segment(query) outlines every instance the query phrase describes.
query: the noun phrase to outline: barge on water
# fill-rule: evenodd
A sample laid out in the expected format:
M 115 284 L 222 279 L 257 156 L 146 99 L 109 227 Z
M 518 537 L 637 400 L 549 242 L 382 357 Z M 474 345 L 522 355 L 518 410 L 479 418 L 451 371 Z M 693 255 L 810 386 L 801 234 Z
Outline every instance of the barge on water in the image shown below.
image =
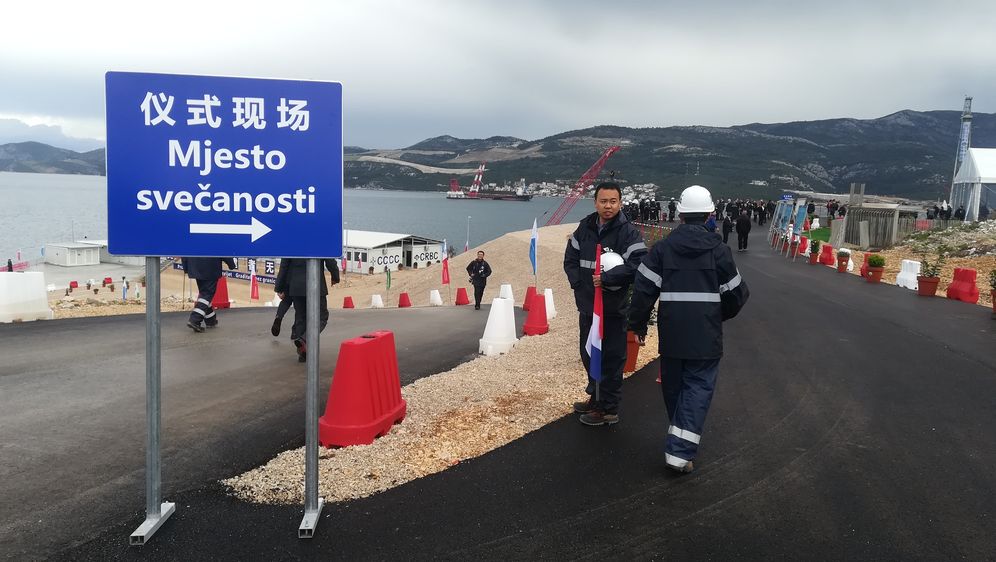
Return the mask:
M 519 187 L 514 190 L 485 190 L 481 189 L 483 175 L 485 168 L 485 162 L 482 162 L 477 170 L 474 180 L 469 190 L 465 191 L 460 187 L 457 178 L 451 178 L 450 183 L 450 188 L 446 196 L 447 200 L 491 200 L 514 201 L 530 201 L 532 198 L 532 194 L 528 193 L 524 177 L 520 182 Z

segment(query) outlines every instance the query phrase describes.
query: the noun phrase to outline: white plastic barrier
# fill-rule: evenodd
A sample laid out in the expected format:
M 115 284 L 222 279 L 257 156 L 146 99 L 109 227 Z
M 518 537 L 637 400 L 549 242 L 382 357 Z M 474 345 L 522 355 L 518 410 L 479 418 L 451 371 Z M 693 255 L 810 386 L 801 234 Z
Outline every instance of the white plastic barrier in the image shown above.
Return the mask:
M 811 223 L 811 230 L 815 230 L 821 228 L 820 225 L 819 217 L 814 217 L 813 221 Z
M 551 320 L 556 317 L 557 313 L 554 302 L 553 296 L 553 292 L 551 288 L 546 288 L 544 292 L 546 310 L 547 314 L 547 321 Z
M 439 291 L 435 289 L 430 291 L 429 302 L 430 306 L 442 306 L 442 301 L 441 296 Z
M 854 268 L 854 263 L 853 259 L 849 257 L 848 259 L 848 263 L 847 268 L 846 267 L 847 272 L 853 272 Z
M 384 308 L 384 303 L 381 294 L 374 294 L 371 298 L 371 308 Z
M 514 301 L 514 297 L 513 295 L 512 284 L 501 284 L 498 298 L 508 299 Z
M 0 277 L 0 321 L 4 323 L 52 319 L 55 315 L 48 305 L 46 286 L 43 272 L 1 272 Z
M 483 337 L 479 341 L 479 352 L 487 356 L 493 356 L 508 352 L 517 342 L 514 315 L 513 300 L 498 297 L 493 299 L 488 320 Z
M 921 268 L 921 262 L 913 260 L 909 260 L 903 259 L 901 265 L 901 271 L 897 274 L 896 285 L 912 290 L 917 290 L 918 285 L 917 276 L 919 276 Z

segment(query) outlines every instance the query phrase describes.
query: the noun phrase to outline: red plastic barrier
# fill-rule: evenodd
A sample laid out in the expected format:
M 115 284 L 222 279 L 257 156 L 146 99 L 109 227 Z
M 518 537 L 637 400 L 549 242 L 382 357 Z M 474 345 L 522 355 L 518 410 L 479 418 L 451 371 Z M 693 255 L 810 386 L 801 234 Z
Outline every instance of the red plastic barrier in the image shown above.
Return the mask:
M 211 303 L 211 306 L 216 309 L 225 309 L 230 308 L 230 304 L 226 279 L 223 275 L 219 280 L 217 285 L 217 289 Z
M 389 331 L 378 331 L 342 342 L 324 414 L 319 421 L 319 442 L 323 447 L 346 446 L 372 443 L 375 438 L 386 434 L 394 424 L 402 422 L 406 414 L 406 403 L 401 397 L 398 367 L 393 333 Z
M 401 292 L 399 299 L 399 303 L 398 308 L 404 308 L 411 307 L 412 305 L 410 297 L 407 292 Z
M 827 243 L 821 244 L 821 250 L 819 258 L 819 263 L 825 265 L 832 266 L 836 265 L 836 259 L 833 246 Z
M 977 273 L 975 269 L 965 268 L 955 268 L 952 282 L 947 289 L 946 294 L 947 298 L 974 304 L 978 302 L 980 293 L 976 283 Z
M 803 231 L 810 231 L 811 229 L 811 224 L 809 219 L 808 217 L 804 220 Z
M 809 246 L 809 242 L 807 237 L 801 235 L 797 253 L 800 254 L 804 254 Z
M 69 288 L 74 289 L 78 288 L 79 286 L 78 282 L 76 281 L 70 281 L 69 286 Z
M 545 302 L 545 296 L 534 294 L 527 318 L 523 328 L 523 334 L 527 336 L 546 334 L 549 330 Z
M 868 270 L 869 266 L 868 261 L 871 254 L 865 252 L 862 266 L 860 268 L 860 275 L 863 279 L 868 277 Z
M 343 302 L 343 308 L 345 309 L 349 308 L 350 309 L 354 308 L 354 305 L 353 300 L 351 296 L 345 296 Z
M 532 301 L 532 297 L 536 295 L 536 286 L 529 286 L 527 288 L 525 296 L 522 307 L 524 311 L 529 311 Z
M 455 305 L 469 305 L 470 303 L 467 293 L 466 288 L 460 287 L 457 291 L 456 302 L 455 300 Z
M 110 277 L 105 277 L 103 280 L 103 286 L 109 285 L 109 284 L 113 283 L 113 279 Z

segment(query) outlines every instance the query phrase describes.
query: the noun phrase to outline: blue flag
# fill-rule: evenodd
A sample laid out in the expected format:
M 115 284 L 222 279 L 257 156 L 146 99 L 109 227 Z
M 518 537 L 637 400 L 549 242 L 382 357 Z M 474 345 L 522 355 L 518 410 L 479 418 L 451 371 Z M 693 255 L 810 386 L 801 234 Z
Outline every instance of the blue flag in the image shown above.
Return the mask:
M 537 252 L 538 236 L 537 221 L 534 217 L 534 223 L 532 229 L 530 244 L 529 255 L 534 276 L 537 274 Z

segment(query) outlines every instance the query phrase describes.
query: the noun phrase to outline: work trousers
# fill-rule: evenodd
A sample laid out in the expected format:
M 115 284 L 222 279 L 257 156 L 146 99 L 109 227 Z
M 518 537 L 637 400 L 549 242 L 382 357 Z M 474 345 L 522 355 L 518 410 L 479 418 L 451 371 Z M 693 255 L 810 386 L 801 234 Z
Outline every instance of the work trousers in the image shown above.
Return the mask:
M 486 283 L 473 283 L 474 289 L 475 307 L 479 308 L 481 303 L 486 286 Z
M 623 371 L 627 357 L 626 320 L 625 316 L 603 316 L 601 380 L 598 384 L 599 406 L 609 413 L 617 413 L 620 405 Z M 580 354 L 587 378 L 586 393 L 594 397 L 596 393 L 596 382 L 590 375 L 590 358 L 586 349 L 586 344 L 593 320 L 592 314 L 579 313 Z
M 723 234 L 723 240 L 724 244 L 728 244 L 729 234 L 730 236 L 730 231 L 725 231 L 724 229 Z
M 288 296 L 281 300 L 277 308 L 276 314 L 276 318 L 282 320 L 293 303 L 292 297 Z
M 307 326 L 307 297 L 300 297 L 296 296 L 291 298 L 295 309 L 295 315 L 291 335 L 291 340 L 305 339 Z M 328 323 L 329 315 L 329 311 L 327 305 L 327 297 L 323 295 L 320 299 L 319 306 L 320 325 L 319 332 L 323 331 Z
M 210 326 L 217 324 L 217 320 L 215 311 L 211 305 L 212 301 L 217 289 L 218 279 L 209 280 L 195 279 L 198 289 L 198 297 L 193 310 L 190 315 L 189 319 L 192 324 L 199 325 L 203 322 Z
M 748 239 L 748 233 L 738 233 L 738 249 L 747 249 Z
M 677 467 L 683 467 L 695 458 L 714 391 L 718 372 L 719 359 L 701 360 L 691 360 L 662 357 L 660 361 L 661 371 L 661 386 L 669 420 L 668 433 L 665 442 L 665 457 L 667 464 Z

